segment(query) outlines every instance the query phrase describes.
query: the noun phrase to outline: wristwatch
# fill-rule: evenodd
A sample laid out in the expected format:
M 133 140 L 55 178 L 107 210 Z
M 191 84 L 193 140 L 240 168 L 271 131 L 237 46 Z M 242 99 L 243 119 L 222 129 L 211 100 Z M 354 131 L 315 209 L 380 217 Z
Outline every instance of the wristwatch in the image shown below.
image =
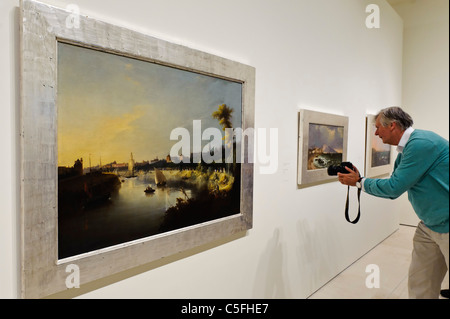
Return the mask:
M 356 183 L 356 187 L 360 189 L 362 188 L 361 179 L 362 181 L 363 177 L 360 177 Z

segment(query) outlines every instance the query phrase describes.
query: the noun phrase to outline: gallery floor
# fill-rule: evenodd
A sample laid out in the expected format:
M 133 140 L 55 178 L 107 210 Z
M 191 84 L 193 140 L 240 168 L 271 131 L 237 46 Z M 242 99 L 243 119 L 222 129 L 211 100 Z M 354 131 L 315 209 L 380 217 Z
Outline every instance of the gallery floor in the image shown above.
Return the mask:
M 313 299 L 408 299 L 407 282 L 407 278 L 408 270 L 411 258 L 412 244 L 412 240 L 416 227 L 400 225 L 398 230 L 330 281 L 324 286 L 308 298 Z M 375 267 L 370 265 L 378 265 L 379 273 L 379 288 L 368 288 L 366 284 L 366 279 L 369 286 L 373 285 L 376 279 L 375 274 Z M 443 282 L 442 288 L 448 289 L 449 285 L 449 277 L 448 272 Z

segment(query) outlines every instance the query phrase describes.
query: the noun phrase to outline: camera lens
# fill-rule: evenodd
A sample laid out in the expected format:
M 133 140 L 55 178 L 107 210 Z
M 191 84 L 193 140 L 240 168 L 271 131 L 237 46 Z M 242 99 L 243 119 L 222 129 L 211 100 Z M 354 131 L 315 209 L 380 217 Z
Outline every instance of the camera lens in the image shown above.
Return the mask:
M 337 175 L 338 172 L 337 167 L 338 166 L 330 165 L 327 169 L 327 171 L 329 176 L 333 176 Z

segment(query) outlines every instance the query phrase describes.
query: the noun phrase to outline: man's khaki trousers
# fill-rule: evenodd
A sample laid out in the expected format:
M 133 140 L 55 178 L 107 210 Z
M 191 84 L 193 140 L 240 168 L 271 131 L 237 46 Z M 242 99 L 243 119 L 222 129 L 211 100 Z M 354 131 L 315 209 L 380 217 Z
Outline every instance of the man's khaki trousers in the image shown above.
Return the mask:
M 420 222 L 416 230 L 413 240 L 413 248 L 411 266 L 410 264 L 408 282 L 409 298 L 414 299 L 435 299 L 439 298 L 442 282 L 448 269 L 449 263 L 449 233 L 441 234 L 433 231 Z

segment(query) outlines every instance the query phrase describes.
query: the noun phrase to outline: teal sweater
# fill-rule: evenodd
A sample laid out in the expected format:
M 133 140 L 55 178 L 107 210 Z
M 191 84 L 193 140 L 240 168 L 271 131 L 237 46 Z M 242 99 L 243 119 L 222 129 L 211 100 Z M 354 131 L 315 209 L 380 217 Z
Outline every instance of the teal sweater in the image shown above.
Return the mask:
M 398 197 L 406 191 L 408 192 L 408 198 L 420 220 L 422 220 L 427 227 L 436 232 L 441 233 L 449 233 L 449 142 L 433 132 L 415 129 L 412 133 L 403 150 L 403 152 L 398 154 L 391 177 L 387 179 L 374 179 L 366 178 L 364 181 L 364 190 L 369 194 L 380 197 L 394 199 Z

